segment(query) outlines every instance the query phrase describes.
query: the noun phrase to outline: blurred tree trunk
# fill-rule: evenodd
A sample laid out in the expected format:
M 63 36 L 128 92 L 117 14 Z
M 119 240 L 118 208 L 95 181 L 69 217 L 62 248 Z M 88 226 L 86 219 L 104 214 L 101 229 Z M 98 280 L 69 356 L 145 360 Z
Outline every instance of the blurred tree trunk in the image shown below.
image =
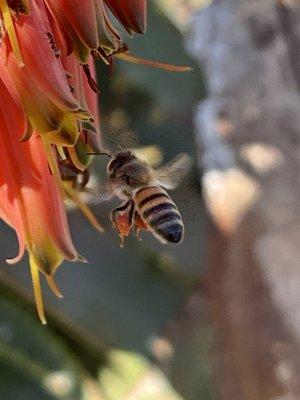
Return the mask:
M 216 335 L 215 364 L 215 381 L 222 400 L 295 400 L 300 398 L 300 139 L 300 3 L 296 0 L 216 0 L 196 15 L 188 45 L 191 52 L 205 69 L 208 81 L 208 98 L 199 105 L 196 117 L 196 138 L 198 143 L 206 203 L 215 223 L 210 230 L 209 262 L 206 282 L 208 304 Z

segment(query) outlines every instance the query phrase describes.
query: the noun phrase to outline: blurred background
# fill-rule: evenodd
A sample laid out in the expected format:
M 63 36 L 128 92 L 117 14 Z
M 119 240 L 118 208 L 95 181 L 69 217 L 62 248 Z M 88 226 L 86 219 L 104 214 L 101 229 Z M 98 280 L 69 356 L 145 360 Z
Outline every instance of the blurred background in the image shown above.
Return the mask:
M 119 240 L 109 221 L 109 212 L 119 201 L 92 204 L 92 209 L 106 229 L 105 235 L 98 234 L 76 208 L 69 211 L 72 236 L 79 252 L 89 260 L 88 264 L 66 263 L 57 271 L 56 279 L 64 295 L 64 300 L 56 300 L 45 284 L 43 288 L 49 325 L 45 327 L 38 321 L 33 303 L 29 268 L 26 260 L 13 267 L 5 265 L 5 259 L 14 256 L 17 250 L 16 237 L 2 222 L 0 228 L 0 398 L 7 400 L 40 400 L 44 399 L 91 400 L 298 400 L 300 396 L 300 267 L 299 171 L 300 121 L 300 6 L 298 0 L 157 0 L 149 2 L 148 33 L 128 41 L 133 54 L 148 59 L 193 67 L 192 71 L 184 73 L 168 72 L 118 61 L 111 81 L 106 68 L 99 64 L 97 70 L 100 89 L 101 125 L 106 148 L 159 146 L 165 163 L 180 152 L 188 152 L 193 160 L 193 167 L 181 186 L 172 195 L 182 214 L 186 228 L 185 242 L 177 247 L 162 246 L 146 232 L 141 243 L 133 236 L 128 239 L 124 248 L 119 249 Z M 93 171 L 99 182 L 105 175 L 105 160 L 98 156 L 93 165 Z

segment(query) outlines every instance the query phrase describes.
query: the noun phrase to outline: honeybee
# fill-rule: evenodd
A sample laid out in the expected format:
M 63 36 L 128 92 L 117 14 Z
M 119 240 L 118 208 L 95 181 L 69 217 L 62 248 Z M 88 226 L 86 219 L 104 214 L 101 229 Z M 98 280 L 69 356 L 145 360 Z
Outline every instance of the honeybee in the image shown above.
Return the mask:
M 134 226 L 138 239 L 140 230 L 144 229 L 148 231 L 162 243 L 166 244 L 170 243 L 177 244 L 182 241 L 184 233 L 184 226 L 181 215 L 177 207 L 165 189 L 171 190 L 176 188 L 185 175 L 190 165 L 190 158 L 187 154 L 181 153 L 169 164 L 158 169 L 154 169 L 147 163 L 138 158 L 132 150 L 123 150 L 112 155 L 107 167 L 107 172 L 108 186 L 114 195 L 125 201 L 110 213 L 110 218 L 121 239 L 121 246 L 123 246 L 124 238 L 129 235 L 130 231 Z

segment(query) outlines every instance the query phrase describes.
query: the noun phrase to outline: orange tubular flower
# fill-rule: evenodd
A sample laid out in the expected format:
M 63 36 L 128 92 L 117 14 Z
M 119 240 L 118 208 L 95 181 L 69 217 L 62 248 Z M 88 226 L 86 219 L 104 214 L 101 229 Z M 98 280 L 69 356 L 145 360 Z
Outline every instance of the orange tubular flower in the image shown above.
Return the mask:
M 31 129 L 36 130 L 42 135 L 47 134 L 47 140 L 58 145 L 72 146 L 76 143 L 79 133 L 77 126 L 77 121 L 91 118 L 87 112 L 79 107 L 78 103 L 71 93 L 61 62 L 57 59 L 49 44 L 46 34 L 50 29 L 45 8 L 41 0 L 36 0 L 31 3 L 30 15 L 20 15 L 15 25 L 15 29 L 22 55 L 24 66 L 20 68 L 11 50 L 10 43 L 7 36 L 4 37 L 0 51 L 0 59 L 2 73 L 9 74 L 21 98 Z
M 97 96 L 99 92 L 95 78 L 93 57 L 101 58 L 108 65 L 112 64 L 114 55 L 131 58 L 117 31 L 108 19 L 112 12 L 129 34 L 145 32 L 146 0 L 115 1 L 111 0 L 0 0 L 0 218 L 15 230 L 19 244 L 19 254 L 13 259 L 7 261 L 12 264 L 20 260 L 26 248 L 28 250 L 35 297 L 39 316 L 44 324 L 45 320 L 39 279 L 40 271 L 44 274 L 48 283 L 56 295 L 62 297 L 53 279 L 54 272 L 63 260 L 84 261 L 75 251 L 70 235 L 63 200 L 70 197 L 80 208 L 98 231 L 103 229 L 86 205 L 82 203 L 79 194 L 88 180 L 88 167 L 93 157 L 87 153 L 104 151 L 99 134 L 99 122 Z
M 58 296 L 59 292 L 55 286 L 52 276 L 55 270 L 64 258 L 74 261 L 78 258 L 70 237 L 64 208 L 60 192 L 53 175 L 51 175 L 47 160 L 47 156 L 42 141 L 39 136 L 33 135 L 28 142 L 19 142 L 20 132 L 24 131 L 26 122 L 21 106 L 13 99 L 2 81 L 0 81 L 0 203 L 0 217 L 16 230 L 20 247 L 18 256 L 14 259 L 9 261 L 10 263 L 17 262 L 22 256 L 26 245 L 30 254 L 30 263 L 36 301 L 40 318 L 45 323 L 39 280 L 38 276 L 40 271 L 46 275 L 48 282 Z
M 57 42 L 60 42 L 62 37 L 65 44 L 64 49 L 64 54 L 67 55 L 70 51 L 74 51 L 81 63 L 87 63 L 88 57 L 92 53 L 101 57 L 108 65 L 110 62 L 110 56 L 123 49 L 123 44 L 118 33 L 109 20 L 109 9 L 117 17 L 124 26 L 128 33 L 141 33 L 145 31 L 146 11 L 146 5 L 145 0 L 129 0 L 125 1 L 97 0 L 44 0 L 48 8 L 53 19 L 52 25 L 56 25 L 54 30 Z

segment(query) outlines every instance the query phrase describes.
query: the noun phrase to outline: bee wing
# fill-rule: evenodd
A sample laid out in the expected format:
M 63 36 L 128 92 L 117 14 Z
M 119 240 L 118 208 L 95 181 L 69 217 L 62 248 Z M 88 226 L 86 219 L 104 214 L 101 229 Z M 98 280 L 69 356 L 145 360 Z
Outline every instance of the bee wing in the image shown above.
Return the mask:
M 131 149 L 137 158 L 144 162 L 148 165 L 153 168 L 157 167 L 161 162 L 163 157 L 162 151 L 158 146 L 154 145 L 148 145 L 150 146 L 145 146 L 138 148 Z
M 89 205 L 96 205 L 104 202 L 109 201 L 114 197 L 114 193 L 107 181 L 98 181 L 94 175 L 92 175 L 88 184 L 84 189 L 84 190 L 78 193 L 80 200 Z M 70 208 L 76 208 L 76 205 L 72 204 Z
M 162 186 L 167 189 L 172 190 L 176 188 L 180 184 L 187 173 L 191 166 L 191 157 L 186 153 L 180 153 L 169 163 L 154 171 L 156 180 L 158 185 Z
M 92 190 L 87 190 L 84 194 L 87 200 L 88 204 L 97 204 L 108 201 L 112 200 L 115 195 L 112 189 L 108 183 L 109 182 L 103 182 L 99 183 L 98 181 L 97 187 Z

